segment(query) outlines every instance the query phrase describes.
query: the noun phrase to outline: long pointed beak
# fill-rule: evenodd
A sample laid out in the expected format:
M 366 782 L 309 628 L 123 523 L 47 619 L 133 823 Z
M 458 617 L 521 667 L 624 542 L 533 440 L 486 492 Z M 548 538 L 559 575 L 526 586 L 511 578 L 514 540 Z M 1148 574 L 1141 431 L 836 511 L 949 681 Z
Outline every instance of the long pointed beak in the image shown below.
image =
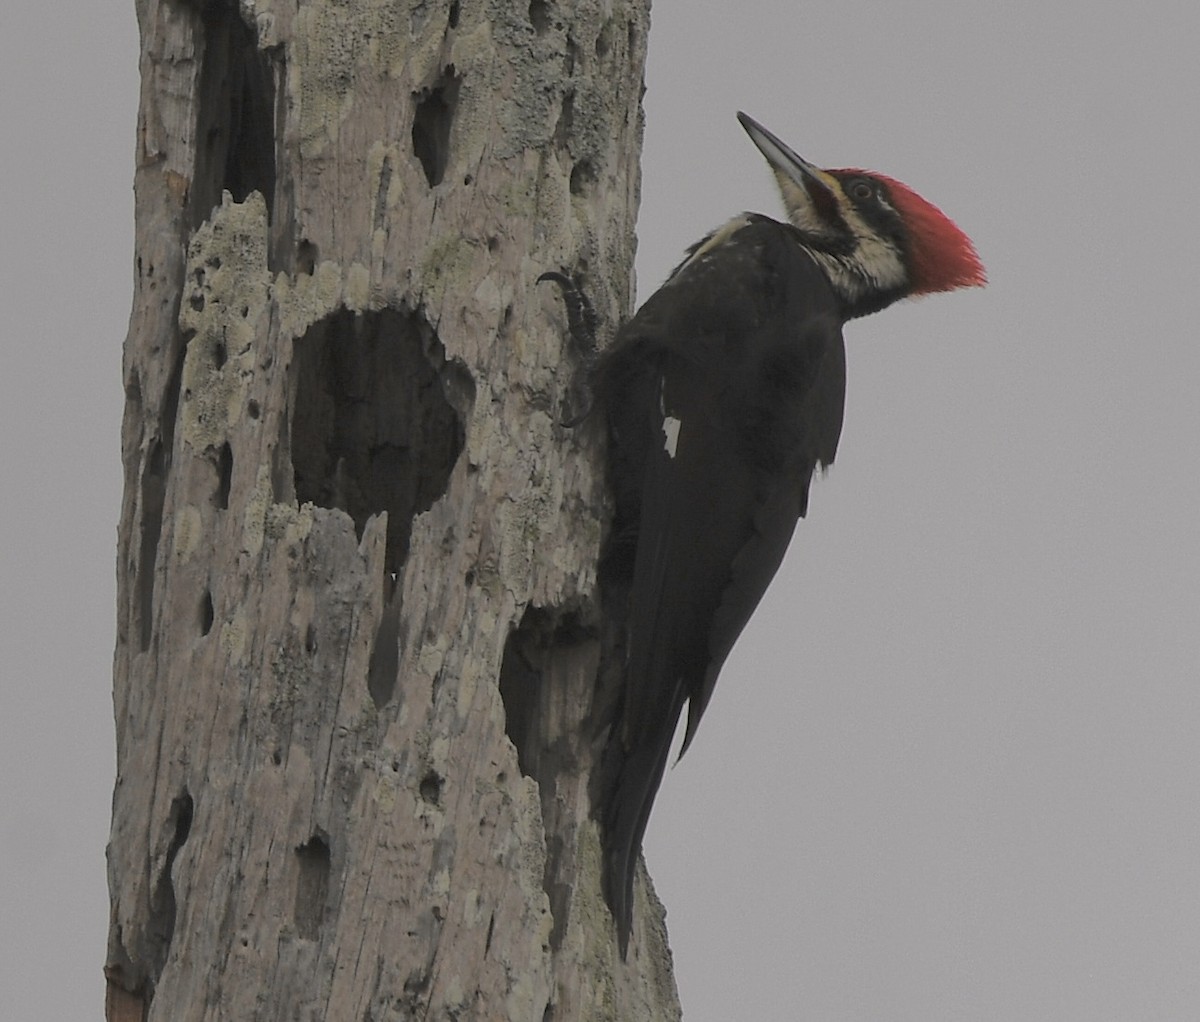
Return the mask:
M 742 126 L 776 172 L 784 175 L 812 195 L 814 184 L 824 192 L 826 198 L 832 198 L 836 185 L 835 180 L 823 170 L 800 157 L 772 133 L 746 114 L 739 111 L 737 117 Z

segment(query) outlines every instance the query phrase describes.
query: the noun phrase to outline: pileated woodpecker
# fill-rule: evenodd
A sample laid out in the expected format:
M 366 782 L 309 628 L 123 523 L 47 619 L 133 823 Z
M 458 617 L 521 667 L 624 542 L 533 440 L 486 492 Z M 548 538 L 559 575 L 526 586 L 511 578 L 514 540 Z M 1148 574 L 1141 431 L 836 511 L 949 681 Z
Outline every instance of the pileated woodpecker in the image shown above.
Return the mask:
M 608 743 L 613 778 L 598 812 L 603 830 L 605 883 L 623 958 L 630 940 L 635 862 L 682 708 L 689 705 L 681 757 L 695 734 L 723 663 L 779 566 L 798 519 L 806 513 L 811 476 L 834 459 L 842 424 L 845 383 L 844 323 L 910 296 L 985 284 L 985 272 L 968 237 L 935 207 L 897 180 L 859 170 L 822 170 L 804 160 L 758 123 L 740 112 L 739 121 L 767 160 L 779 184 L 788 223 L 750 212 L 736 217 L 698 242 L 600 357 L 594 376 L 595 399 L 606 415 L 615 517 L 605 556 L 605 571 L 629 593 L 622 703 Z

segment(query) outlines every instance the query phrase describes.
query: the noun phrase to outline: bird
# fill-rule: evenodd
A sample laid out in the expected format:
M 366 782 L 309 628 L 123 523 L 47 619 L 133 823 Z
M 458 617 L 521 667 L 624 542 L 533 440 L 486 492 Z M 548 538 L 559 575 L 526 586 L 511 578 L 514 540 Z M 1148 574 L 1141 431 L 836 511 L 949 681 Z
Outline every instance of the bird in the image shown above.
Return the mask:
M 591 384 L 593 402 L 603 414 L 607 436 L 607 473 L 614 509 L 601 571 L 626 594 L 620 704 L 608 736 L 609 779 L 602 806 L 592 809 L 601 823 L 604 891 L 617 928 L 619 954 L 626 960 L 632 927 L 634 875 L 642 841 L 684 704 L 688 711 L 680 758 L 691 745 L 724 663 L 783 559 L 799 518 L 806 516 L 811 478 L 834 461 L 842 426 L 846 379 L 843 324 L 907 298 L 986 284 L 985 270 L 972 242 L 943 212 L 905 185 L 882 174 L 855 169 L 824 170 L 806 161 L 759 123 L 741 112 L 737 117 L 775 176 L 787 220 L 750 212 L 737 215 L 690 247 L 682 261 L 596 358 Z

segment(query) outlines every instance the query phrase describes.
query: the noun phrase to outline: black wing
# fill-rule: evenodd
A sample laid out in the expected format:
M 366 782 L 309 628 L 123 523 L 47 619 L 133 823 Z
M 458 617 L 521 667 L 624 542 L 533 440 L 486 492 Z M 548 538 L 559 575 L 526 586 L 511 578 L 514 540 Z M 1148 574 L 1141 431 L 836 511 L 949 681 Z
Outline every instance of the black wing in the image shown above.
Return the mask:
M 702 244 L 623 329 L 598 370 L 597 396 L 607 412 L 610 435 L 610 474 L 617 504 L 610 559 L 631 561 L 627 657 L 621 718 L 614 735 L 621 759 L 604 812 L 606 881 L 624 955 L 631 925 L 633 876 L 637 855 L 683 704 L 690 704 L 684 751 L 692 740 L 723 663 L 780 564 L 797 520 L 805 511 L 814 467 L 832 462 L 841 428 L 845 369 L 839 309 L 833 292 L 790 228 L 762 216 L 733 223 Z

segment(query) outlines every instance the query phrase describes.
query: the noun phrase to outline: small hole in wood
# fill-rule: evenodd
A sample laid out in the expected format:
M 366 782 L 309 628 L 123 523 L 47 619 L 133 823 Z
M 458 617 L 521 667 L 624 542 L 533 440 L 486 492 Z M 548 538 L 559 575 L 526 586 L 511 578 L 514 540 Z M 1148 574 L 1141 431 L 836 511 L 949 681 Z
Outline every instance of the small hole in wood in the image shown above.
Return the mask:
M 226 442 L 222 446 L 218 455 L 218 487 L 216 497 L 216 507 L 221 510 L 228 510 L 233 467 L 233 457 L 230 444 Z
M 443 180 L 449 157 L 451 127 L 456 109 L 461 78 L 457 76 L 453 65 L 448 65 L 434 85 L 417 93 L 415 97 L 417 102 L 412 129 L 413 150 L 423 169 L 430 187 L 440 184 Z
M 202 636 L 206 636 L 210 633 L 214 620 L 214 609 L 211 592 L 206 590 L 202 597 L 199 615 L 200 631 Z
M 294 906 L 294 918 L 296 930 L 299 937 L 310 940 L 317 939 L 326 911 L 331 863 L 330 846 L 322 834 L 315 834 L 306 843 L 296 848 L 299 869 Z
M 611 30 L 611 21 L 606 21 L 596 39 L 595 46 L 595 52 L 597 57 L 602 59 L 607 56 L 611 48 L 610 36 Z
M 583 196 L 589 193 L 596 180 L 596 171 L 592 163 L 587 160 L 582 160 L 574 165 L 570 179 L 570 191 L 572 195 Z
M 421 780 L 419 788 L 421 798 L 426 802 L 435 805 L 439 804 L 441 796 L 444 780 L 436 771 L 429 771 Z
M 296 269 L 299 274 L 309 276 L 313 275 L 318 258 L 318 247 L 308 240 L 301 240 L 297 247 L 296 262 Z

